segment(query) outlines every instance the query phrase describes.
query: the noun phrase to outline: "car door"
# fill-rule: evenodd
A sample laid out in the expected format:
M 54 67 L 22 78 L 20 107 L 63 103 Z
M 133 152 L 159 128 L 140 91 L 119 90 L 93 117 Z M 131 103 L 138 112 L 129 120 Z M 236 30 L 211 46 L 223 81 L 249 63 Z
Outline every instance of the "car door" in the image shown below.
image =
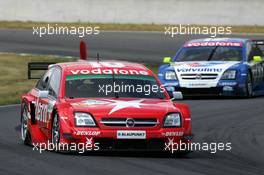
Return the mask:
M 264 55 L 263 50 L 264 45 L 256 45 L 254 49 L 253 48 L 254 56 L 259 56 L 261 57 L 261 61 L 259 61 L 257 65 L 258 65 L 258 84 L 262 84 L 264 81 Z
M 48 136 L 50 129 L 50 128 L 52 121 L 52 113 L 59 94 L 60 87 L 61 73 L 61 69 L 58 67 L 54 67 L 53 69 L 52 67 L 52 72 L 49 79 L 47 87 L 48 93 L 48 98 L 44 98 L 40 100 L 43 106 L 45 106 L 44 114 L 43 119 L 40 124 L 43 132 Z
M 45 125 L 45 120 L 47 120 L 48 99 L 46 98 L 41 97 L 41 95 L 40 94 L 46 91 L 47 91 L 50 79 L 51 76 L 54 70 L 55 69 L 49 69 L 42 77 L 38 82 L 35 89 L 36 90 L 35 103 L 35 117 L 38 125 L 40 129 L 44 132 L 43 128 Z
M 263 82 L 264 74 L 264 66 L 263 61 L 259 62 L 255 62 L 253 58 L 255 56 L 261 56 L 263 60 L 263 54 L 259 47 L 251 42 L 249 42 L 248 45 L 248 62 L 251 68 L 252 72 L 252 80 L 254 85 L 256 86 Z

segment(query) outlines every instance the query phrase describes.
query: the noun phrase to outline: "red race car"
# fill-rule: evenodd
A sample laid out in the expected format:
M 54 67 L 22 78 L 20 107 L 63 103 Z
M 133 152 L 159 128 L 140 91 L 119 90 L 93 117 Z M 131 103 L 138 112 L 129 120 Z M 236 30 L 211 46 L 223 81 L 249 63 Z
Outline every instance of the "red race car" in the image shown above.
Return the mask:
M 134 63 L 117 61 L 98 61 L 84 61 L 50 64 L 47 71 L 38 82 L 35 87 L 26 94 L 22 95 L 21 100 L 21 131 L 22 139 L 25 144 L 33 145 L 36 149 L 41 148 L 63 151 L 116 150 L 150 150 L 154 151 L 171 150 L 175 144 L 184 143 L 190 143 L 192 134 L 190 112 L 187 105 L 174 102 L 163 88 L 155 74 L 143 65 Z M 29 76 L 32 70 L 42 69 L 50 63 L 29 63 Z M 175 93 L 175 97 L 179 97 L 181 93 Z

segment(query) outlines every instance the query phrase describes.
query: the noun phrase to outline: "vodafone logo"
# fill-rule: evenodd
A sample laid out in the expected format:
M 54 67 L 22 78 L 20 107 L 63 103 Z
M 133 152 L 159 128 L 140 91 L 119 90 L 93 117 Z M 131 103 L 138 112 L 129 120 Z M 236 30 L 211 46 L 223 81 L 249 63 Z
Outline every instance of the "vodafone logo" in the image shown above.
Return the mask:
M 92 66 L 88 69 L 72 70 L 70 70 L 70 73 L 74 75 L 83 74 L 85 75 L 90 74 L 114 74 L 131 75 L 148 75 L 150 74 L 146 71 L 142 70 L 138 70 L 125 68 L 125 66 L 123 63 L 117 62 L 89 62 L 90 66 Z
M 87 75 L 88 74 L 114 74 L 131 75 L 148 75 L 150 74 L 146 71 L 140 70 L 130 70 L 114 68 L 113 69 L 101 68 L 98 68 L 94 69 L 90 69 L 74 70 L 69 71 L 74 75 L 83 74 Z
M 183 47 L 194 47 L 209 46 L 231 46 L 238 47 L 242 47 L 242 43 L 240 42 L 191 42 L 193 43 L 188 43 Z

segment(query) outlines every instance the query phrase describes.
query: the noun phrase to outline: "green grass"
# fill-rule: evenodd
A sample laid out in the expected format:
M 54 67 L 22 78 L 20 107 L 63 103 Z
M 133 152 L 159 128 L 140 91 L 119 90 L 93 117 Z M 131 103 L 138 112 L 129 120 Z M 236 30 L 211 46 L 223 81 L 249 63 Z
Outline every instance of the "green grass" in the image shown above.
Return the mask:
M 70 27 L 73 26 L 77 27 L 82 26 L 89 26 L 93 27 L 98 26 L 100 27 L 100 30 L 106 30 L 127 31 L 163 31 L 164 33 L 164 27 L 170 25 L 144 24 L 117 24 L 97 23 L 55 23 L 35 22 L 30 22 L 11 21 L 13 22 L 5 21 L 0 21 L 0 28 L 17 29 L 32 29 L 32 27 L 36 27 L 47 26 L 47 24 L 49 24 L 55 26 L 55 24 L 58 24 L 58 26 L 66 26 Z M 264 26 L 260 26 L 254 25 L 256 26 L 231 26 L 232 28 L 232 33 L 264 33 Z M 204 26 L 210 27 L 210 25 L 189 25 L 194 27 L 196 26 L 199 27 L 206 27 Z M 172 26 L 177 26 L 176 24 Z M 224 26 L 222 27 L 226 27 L 228 26 Z
M 37 55 L 20 55 L 8 53 L 0 53 L 0 68 L 1 72 L 0 77 L 0 105 L 15 104 L 19 103 L 21 94 L 28 92 L 33 87 L 34 87 L 37 81 L 38 80 L 28 80 L 27 77 L 27 66 L 28 62 L 38 62 L 36 61 L 45 62 L 60 62 L 71 61 L 75 59 L 73 58 L 57 57 L 53 56 Z M 149 68 L 153 70 L 153 72 L 157 73 L 158 67 L 157 63 L 152 65 L 145 65 Z
M 145 66 L 150 69 L 156 74 L 158 73 L 158 70 L 159 64 L 146 64 Z
M 70 59 L 64 58 L 60 58 L 52 56 L 41 56 L 27 55 L 23 56 L 15 54 L 0 54 L 0 68 L 1 72 L 0 77 L 0 105 L 12 104 L 16 104 L 19 103 L 20 97 L 20 95 L 28 91 L 36 84 L 36 80 L 28 80 L 27 77 L 27 63 L 30 62 L 37 61 L 50 62 L 48 61 L 55 62 L 60 62 L 67 61 Z

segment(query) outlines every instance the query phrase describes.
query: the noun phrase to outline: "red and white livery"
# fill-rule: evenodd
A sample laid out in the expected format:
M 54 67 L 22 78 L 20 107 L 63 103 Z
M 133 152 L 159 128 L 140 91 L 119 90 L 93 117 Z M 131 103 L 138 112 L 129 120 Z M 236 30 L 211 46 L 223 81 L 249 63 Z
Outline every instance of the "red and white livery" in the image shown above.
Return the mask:
M 79 61 L 75 62 L 59 63 L 50 65 L 47 71 L 38 82 L 36 86 L 27 93 L 21 96 L 21 131 L 22 139 L 25 144 L 40 145 L 51 144 L 55 145 L 57 149 L 64 145 L 89 144 L 92 150 L 165 150 L 166 145 L 170 142 L 179 143 L 189 143 L 192 135 L 190 112 L 188 106 L 171 100 L 167 92 L 163 90 L 161 85 L 155 74 L 150 70 L 141 64 L 117 61 Z M 129 86 L 129 90 L 124 91 L 125 85 Z M 155 89 L 149 88 L 155 86 Z

